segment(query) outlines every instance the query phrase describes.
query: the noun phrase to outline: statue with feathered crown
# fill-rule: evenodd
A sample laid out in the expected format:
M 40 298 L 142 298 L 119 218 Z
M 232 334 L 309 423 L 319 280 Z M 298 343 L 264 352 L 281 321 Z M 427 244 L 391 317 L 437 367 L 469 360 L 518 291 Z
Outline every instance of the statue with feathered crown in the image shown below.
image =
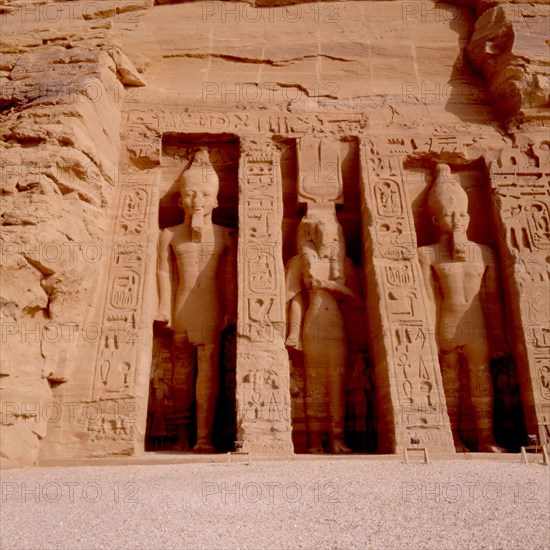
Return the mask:
M 331 452 L 338 454 L 351 452 L 344 442 L 345 401 L 344 390 L 345 372 L 348 359 L 348 344 L 344 320 L 339 303 L 348 300 L 357 301 L 359 293 L 353 263 L 346 255 L 344 235 L 336 216 L 334 203 L 309 203 L 307 215 L 300 222 L 297 233 L 297 255 L 289 260 L 286 270 L 286 298 L 288 306 L 288 335 L 286 339 L 287 346 L 302 351 L 304 356 L 306 397 L 305 402 L 308 436 L 308 453 L 323 453 L 323 434 L 328 433 Z M 324 405 L 324 396 L 328 397 L 328 411 Z

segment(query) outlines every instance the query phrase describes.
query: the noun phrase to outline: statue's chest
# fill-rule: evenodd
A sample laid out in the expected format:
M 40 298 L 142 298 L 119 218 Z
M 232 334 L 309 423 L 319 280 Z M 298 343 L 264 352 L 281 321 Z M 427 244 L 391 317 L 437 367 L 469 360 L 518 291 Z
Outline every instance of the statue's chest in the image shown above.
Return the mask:
M 207 266 L 215 267 L 223 250 L 221 244 L 214 241 L 197 243 L 193 242 L 176 241 L 173 244 L 174 253 L 179 266 L 186 270 L 200 268 Z
M 441 282 L 445 284 L 446 283 L 452 286 L 458 284 L 464 285 L 473 284 L 479 284 L 483 276 L 485 268 L 482 263 L 464 262 L 450 262 L 443 262 L 434 266 L 436 272 Z

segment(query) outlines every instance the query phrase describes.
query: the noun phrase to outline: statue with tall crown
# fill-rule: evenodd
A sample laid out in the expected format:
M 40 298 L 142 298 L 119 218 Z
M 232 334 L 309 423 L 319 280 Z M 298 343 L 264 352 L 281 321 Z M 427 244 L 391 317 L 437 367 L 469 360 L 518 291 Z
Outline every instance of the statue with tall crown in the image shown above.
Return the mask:
M 435 168 L 434 181 L 428 195 L 428 208 L 439 234 L 439 242 L 419 248 L 419 258 L 423 273 L 439 350 L 439 358 L 445 395 L 455 446 L 458 451 L 468 451 L 459 435 L 459 417 L 461 403 L 464 399 L 464 389 L 461 385 L 460 369 L 466 369 L 473 411 L 477 432 L 477 450 L 481 452 L 499 452 L 504 451 L 494 442 L 493 429 L 493 390 L 489 362 L 491 358 L 505 353 L 502 302 L 499 280 L 497 258 L 491 248 L 468 240 L 467 233 L 470 218 L 468 214 L 468 196 L 447 164 L 438 164 Z
M 207 148 L 199 148 L 179 177 L 180 204 L 185 214 L 183 223 L 163 230 L 160 237 L 158 253 L 158 273 L 159 307 L 156 319 L 173 331 L 172 344 L 172 358 L 174 369 L 174 386 L 182 389 L 174 396 L 175 406 L 181 419 L 176 447 L 184 451 L 190 449 L 193 430 L 192 421 L 195 403 L 196 423 L 196 442 L 192 451 L 206 453 L 213 452 L 213 426 L 219 389 L 219 359 L 221 332 L 233 314 L 235 296 L 227 288 L 227 280 L 233 280 L 231 253 L 232 242 L 229 230 L 212 223 L 212 212 L 217 206 L 219 178 L 211 163 Z

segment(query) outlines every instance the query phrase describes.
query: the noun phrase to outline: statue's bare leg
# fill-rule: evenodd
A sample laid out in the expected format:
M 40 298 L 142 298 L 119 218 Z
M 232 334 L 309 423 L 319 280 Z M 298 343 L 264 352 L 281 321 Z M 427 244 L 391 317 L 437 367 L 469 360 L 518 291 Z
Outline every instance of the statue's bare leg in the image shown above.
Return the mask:
M 174 365 L 172 381 L 173 382 L 174 412 L 176 417 L 182 420 L 178 427 L 178 438 L 173 448 L 179 450 L 190 450 L 190 439 L 193 414 L 195 370 L 195 347 L 191 344 L 186 336 L 178 335 L 174 335 L 172 345 L 172 364 Z
M 453 436 L 455 448 L 457 452 L 468 452 L 467 448 L 462 442 L 458 433 L 459 406 L 460 402 L 459 365 L 460 358 L 459 353 L 457 348 L 447 352 L 441 352 L 439 358 L 441 370 L 442 380 L 444 388 L 445 398 Z
M 205 453 L 211 453 L 215 451 L 212 442 L 212 436 L 214 419 L 219 388 L 219 368 L 218 364 L 219 348 L 217 343 L 197 346 L 198 369 L 196 385 L 197 438 L 197 442 L 193 450 L 194 452 Z
M 464 347 L 464 354 L 467 361 L 470 383 L 470 388 L 473 410 L 476 422 L 478 443 L 477 448 L 478 452 L 503 452 L 505 451 L 494 442 L 493 401 L 493 390 L 492 381 L 489 364 L 489 350 L 485 341 L 480 339 L 469 344 Z

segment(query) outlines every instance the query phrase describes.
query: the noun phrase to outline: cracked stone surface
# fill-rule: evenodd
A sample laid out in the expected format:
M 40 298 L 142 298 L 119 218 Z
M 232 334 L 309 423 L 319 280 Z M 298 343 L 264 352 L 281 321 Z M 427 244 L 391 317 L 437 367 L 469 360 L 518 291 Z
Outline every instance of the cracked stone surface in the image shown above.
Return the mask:
M 234 427 L 221 429 L 227 442 L 242 438 L 250 448 L 283 452 L 302 449 L 304 433 L 304 380 L 299 358 L 285 347 L 284 263 L 295 254 L 295 231 L 310 197 L 299 187 L 306 165 L 300 157 L 305 137 L 339 143 L 333 158 L 343 183 L 343 200 L 337 204 L 349 254 L 361 276 L 365 298 L 348 317 L 350 365 L 375 364 L 372 384 L 349 366 L 347 376 L 348 420 L 370 402 L 369 422 L 387 435 L 377 450 L 401 450 L 412 434 L 401 424 L 403 403 L 415 398 L 397 379 L 404 370 L 392 322 L 429 323 L 418 282 L 413 299 L 395 288 L 386 293 L 381 273 L 399 263 L 398 283 L 417 273 L 415 248 L 433 243 L 433 231 L 423 205 L 435 163 L 448 163 L 470 196 L 471 240 L 494 248 L 499 257 L 508 327 L 508 347 L 517 371 L 505 384 L 508 402 L 516 398 L 527 431 L 550 441 L 549 280 L 546 265 L 550 236 L 548 111 L 550 84 L 548 45 L 550 7 L 546 1 L 465 0 L 442 2 L 257 0 L 249 2 L 142 0 L 111 2 L 13 0 L 0 6 L 0 210 L 1 220 L 0 319 L 2 325 L 0 455 L 3 466 L 29 466 L 40 458 L 126 455 L 142 453 L 151 416 L 149 401 L 163 394 L 164 378 L 155 365 L 167 365 L 168 336 L 154 328 L 156 247 L 159 229 L 182 222 L 172 189 L 191 148 L 207 145 L 221 180 L 217 223 L 238 231 L 243 254 L 263 234 L 262 246 L 279 243 L 268 270 L 277 290 L 254 290 L 255 276 L 239 264 L 239 319 L 226 344 L 227 379 L 221 395 L 227 410 L 250 408 Z M 403 196 L 400 222 L 393 226 L 394 213 L 374 208 L 381 180 L 388 181 L 386 191 Z M 429 349 L 430 389 L 439 387 L 436 341 L 428 334 Z M 255 177 L 275 190 L 268 210 L 252 192 Z M 260 165 L 272 175 L 267 182 L 253 170 Z M 437 434 L 448 429 L 443 396 L 443 414 Z M 98 424 L 89 419 L 90 406 L 100 411 Z M 448 436 L 436 436 L 434 447 L 448 445 Z M 124 324 L 123 334 L 111 339 L 115 324 Z M 319 156 L 318 174 L 329 173 Z M 375 452 L 377 443 L 362 443 L 364 449 Z

